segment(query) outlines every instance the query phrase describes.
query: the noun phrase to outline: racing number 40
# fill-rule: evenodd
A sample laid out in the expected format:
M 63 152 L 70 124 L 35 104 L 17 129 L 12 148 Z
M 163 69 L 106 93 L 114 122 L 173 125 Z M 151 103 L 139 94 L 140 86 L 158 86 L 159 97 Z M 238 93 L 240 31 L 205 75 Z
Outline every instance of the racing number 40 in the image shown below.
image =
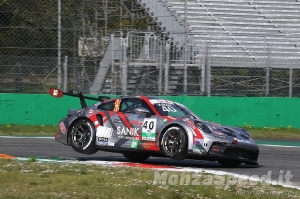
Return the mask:
M 156 135 L 156 119 L 152 118 L 145 118 L 142 126 L 142 140 L 155 141 Z
M 143 125 L 143 128 L 148 130 L 152 130 L 154 127 L 154 121 L 145 121 Z

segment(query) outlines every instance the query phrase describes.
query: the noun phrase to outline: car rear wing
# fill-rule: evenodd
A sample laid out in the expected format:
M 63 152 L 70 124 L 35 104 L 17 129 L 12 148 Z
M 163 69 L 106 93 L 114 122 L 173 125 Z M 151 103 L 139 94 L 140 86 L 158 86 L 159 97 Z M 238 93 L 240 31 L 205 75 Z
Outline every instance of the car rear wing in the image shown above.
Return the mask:
M 87 106 L 85 99 L 93 100 L 98 101 L 102 101 L 110 99 L 110 97 L 108 96 L 101 96 L 95 97 L 85 96 L 81 93 L 83 92 L 70 90 L 68 92 L 64 92 L 58 89 L 54 88 L 50 88 L 49 90 L 49 94 L 54 97 L 61 98 L 65 95 L 75 97 L 79 97 L 80 99 L 80 103 L 82 108 L 86 108 Z

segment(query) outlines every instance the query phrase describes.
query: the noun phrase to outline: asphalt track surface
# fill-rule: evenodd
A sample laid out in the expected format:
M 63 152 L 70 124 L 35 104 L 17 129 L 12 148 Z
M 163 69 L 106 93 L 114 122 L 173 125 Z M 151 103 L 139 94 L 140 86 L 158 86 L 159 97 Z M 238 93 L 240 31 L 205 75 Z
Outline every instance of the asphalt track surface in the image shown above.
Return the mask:
M 300 161 L 300 147 L 289 147 L 267 146 L 259 145 L 260 153 L 258 161 L 260 165 L 256 166 L 251 166 L 242 164 L 241 166 L 234 168 L 224 168 L 216 162 L 203 161 L 199 160 L 188 160 L 178 161 L 165 158 L 159 158 L 153 157 L 148 159 L 145 163 L 159 165 L 164 165 L 188 168 L 188 167 L 223 171 L 233 173 L 240 175 L 248 175 L 246 176 L 256 175 L 260 176 L 265 175 L 269 172 L 271 173 L 272 180 L 278 180 L 281 169 L 285 175 L 287 171 L 290 171 L 293 176 L 291 179 L 293 186 L 300 186 L 300 171 L 299 167 Z M 76 152 L 70 147 L 57 142 L 53 139 L 27 138 L 6 138 L 0 137 L 0 154 L 6 154 L 19 157 L 24 157 L 39 156 L 47 158 L 59 157 L 84 160 L 114 161 L 129 162 L 122 154 L 106 152 L 102 152 L 100 151 L 93 155 L 84 155 Z

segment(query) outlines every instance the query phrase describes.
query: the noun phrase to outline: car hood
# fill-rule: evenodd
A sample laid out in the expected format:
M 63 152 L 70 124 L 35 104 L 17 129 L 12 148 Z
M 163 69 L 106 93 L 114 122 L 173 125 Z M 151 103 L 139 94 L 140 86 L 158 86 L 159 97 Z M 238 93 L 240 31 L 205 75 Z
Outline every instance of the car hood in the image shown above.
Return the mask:
M 232 137 L 236 138 L 240 140 L 251 140 L 253 141 L 252 137 L 250 133 L 244 129 L 238 127 L 230 126 L 226 126 L 219 124 L 211 122 L 205 121 L 199 121 L 201 122 L 210 128 L 212 134 L 218 137 Z

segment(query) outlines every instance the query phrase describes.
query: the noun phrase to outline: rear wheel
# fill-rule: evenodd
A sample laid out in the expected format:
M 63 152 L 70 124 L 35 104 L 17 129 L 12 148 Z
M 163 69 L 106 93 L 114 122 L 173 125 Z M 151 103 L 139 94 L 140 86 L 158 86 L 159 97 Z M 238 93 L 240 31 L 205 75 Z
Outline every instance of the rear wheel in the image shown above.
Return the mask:
M 69 136 L 70 140 L 70 143 L 73 149 L 77 152 L 84 154 L 93 154 L 97 152 L 98 151 L 95 146 L 95 143 L 96 135 L 94 127 L 91 121 L 87 119 L 82 119 L 78 121 L 77 121 L 73 127 L 71 132 Z
M 242 163 L 238 161 L 226 160 L 219 160 L 218 163 L 225 167 L 236 167 L 240 165 Z
M 178 160 L 182 160 L 186 158 L 187 152 L 187 136 L 185 132 L 181 127 L 174 126 L 169 128 L 164 132 L 164 133 L 161 139 L 161 143 L 160 146 L 162 151 L 166 157 Z
M 136 162 L 142 162 L 148 159 L 151 156 L 147 155 L 148 154 L 129 152 L 131 153 L 123 153 L 124 157 L 131 161 Z

